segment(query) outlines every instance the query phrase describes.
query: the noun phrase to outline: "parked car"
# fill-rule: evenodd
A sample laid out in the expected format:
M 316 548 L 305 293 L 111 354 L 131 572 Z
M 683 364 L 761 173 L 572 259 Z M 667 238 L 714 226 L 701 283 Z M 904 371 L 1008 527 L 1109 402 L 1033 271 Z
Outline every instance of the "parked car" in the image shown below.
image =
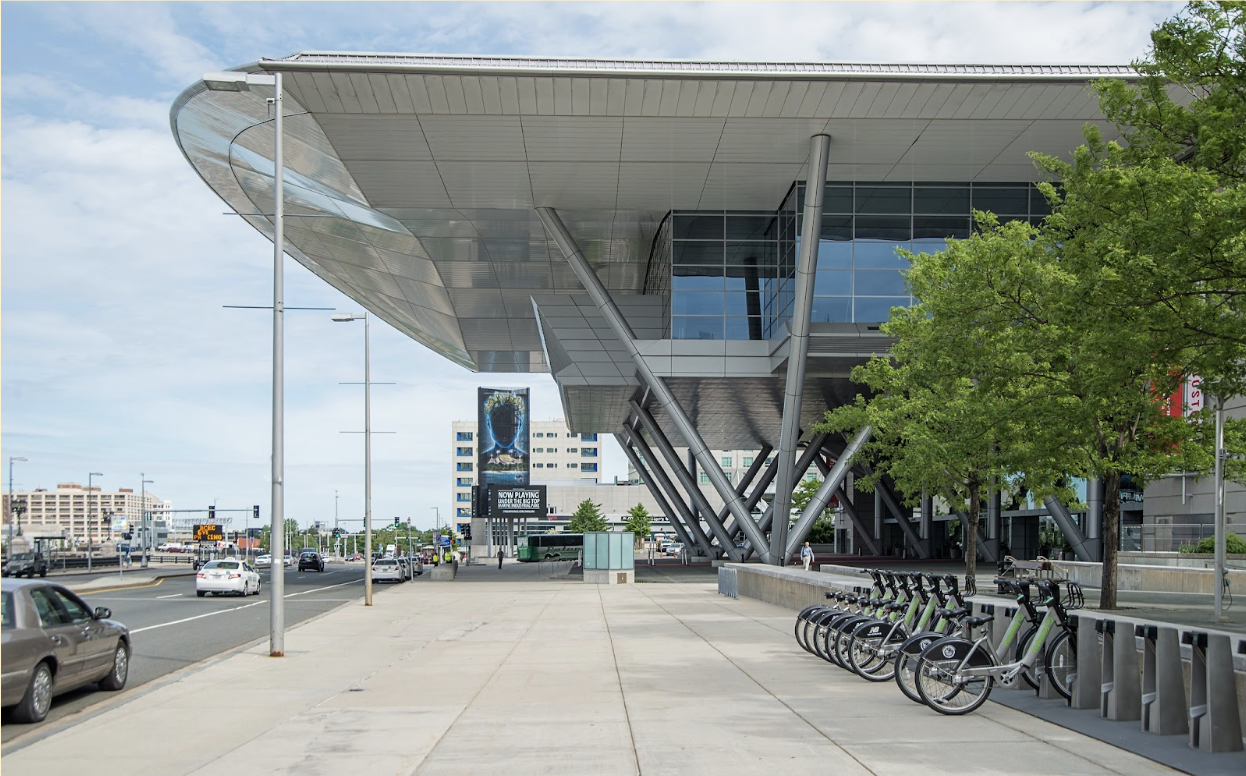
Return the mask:
M 31 552 L 13 553 L 5 563 L 1 572 L 4 577 L 17 577 L 26 576 L 33 579 L 36 574 L 41 578 L 46 577 L 48 570 L 47 560 L 42 554 Z
M 403 582 L 405 578 L 404 573 L 398 561 L 391 558 L 383 558 L 372 561 L 372 578 L 374 582 L 384 581 Z
M 298 562 L 298 571 L 313 570 L 323 572 L 325 568 L 325 562 L 318 552 L 310 551 L 305 551 L 300 554 Z
M 4 668 L 0 705 L 11 709 L 13 721 L 29 723 L 42 721 L 49 712 L 54 695 L 95 682 L 104 690 L 117 691 L 126 685 L 131 649 L 129 633 L 125 625 L 111 619 L 111 611 L 104 607 L 91 609 L 83 600 L 61 585 L 42 581 L 5 579 L 1 584 L 3 642 L 0 655 Z
M 405 579 L 410 580 L 414 580 L 414 570 L 409 558 L 405 556 L 397 558 L 403 570 Z
M 271 567 L 272 557 L 270 554 L 265 554 L 258 556 L 255 560 L 255 566 L 258 568 L 267 568 Z
M 195 586 L 197 597 L 203 597 L 210 592 L 215 594 L 234 593 L 243 596 L 260 593 L 261 582 L 258 572 L 249 564 L 236 558 L 228 558 L 219 560 L 208 561 L 196 574 Z
M 678 557 L 684 549 L 685 545 L 681 542 L 674 542 L 668 547 L 666 555 L 667 554 L 671 556 Z

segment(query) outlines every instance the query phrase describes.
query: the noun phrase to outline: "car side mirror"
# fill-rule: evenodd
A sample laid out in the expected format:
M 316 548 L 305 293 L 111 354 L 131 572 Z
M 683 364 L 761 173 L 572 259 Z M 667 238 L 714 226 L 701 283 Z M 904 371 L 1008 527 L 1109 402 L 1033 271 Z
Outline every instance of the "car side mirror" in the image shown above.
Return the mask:
M 98 620 L 101 619 L 107 619 L 111 618 L 112 614 L 111 610 L 106 607 L 96 607 L 94 611 L 94 618 Z

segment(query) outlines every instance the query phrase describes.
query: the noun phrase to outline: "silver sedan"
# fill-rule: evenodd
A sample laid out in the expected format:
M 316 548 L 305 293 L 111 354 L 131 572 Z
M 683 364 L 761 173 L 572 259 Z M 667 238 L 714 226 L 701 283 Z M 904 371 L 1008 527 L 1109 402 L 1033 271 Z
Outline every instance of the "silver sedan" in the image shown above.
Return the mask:
M 98 683 L 101 689 L 113 691 L 122 689 L 127 681 L 131 647 L 128 629 L 121 623 L 110 619 L 112 611 L 103 607 L 91 610 L 83 600 L 61 585 L 40 580 L 3 579 L 2 584 L 2 644 L 0 658 L 2 665 L 2 706 L 11 708 L 14 721 L 30 723 L 42 721 L 49 712 L 53 695 L 91 683 Z

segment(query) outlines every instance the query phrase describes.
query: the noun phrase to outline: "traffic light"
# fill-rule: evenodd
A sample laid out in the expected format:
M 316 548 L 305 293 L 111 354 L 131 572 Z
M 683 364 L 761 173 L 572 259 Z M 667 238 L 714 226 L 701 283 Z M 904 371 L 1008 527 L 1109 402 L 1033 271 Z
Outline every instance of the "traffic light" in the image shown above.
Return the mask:
M 260 505 L 253 505 L 253 519 L 259 520 L 260 512 Z
M 396 528 L 400 526 L 400 519 L 397 515 L 394 518 L 394 523 L 393 523 Z
M 462 538 L 466 541 L 471 541 L 472 539 L 471 523 L 458 523 L 456 527 Z
M 215 505 L 210 505 L 208 508 L 208 523 L 215 523 Z

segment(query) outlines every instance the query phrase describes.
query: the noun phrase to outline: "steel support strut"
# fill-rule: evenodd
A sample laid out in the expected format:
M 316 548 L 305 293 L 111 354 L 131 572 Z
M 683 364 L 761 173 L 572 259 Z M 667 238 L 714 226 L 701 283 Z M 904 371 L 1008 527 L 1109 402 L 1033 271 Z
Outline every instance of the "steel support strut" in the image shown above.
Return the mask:
M 1044 503 L 1053 519 L 1071 545 L 1077 561 L 1093 562 L 1097 560 L 1090 549 L 1086 545 L 1086 539 L 1078 528 L 1067 508 L 1053 496 L 1049 496 L 1044 499 Z
M 708 447 L 661 377 L 654 374 L 635 343 L 634 333 L 556 212 L 551 208 L 539 206 L 536 210 L 547 231 L 562 252 L 588 294 L 623 346 L 631 357 L 641 378 L 709 477 L 712 484 L 750 540 L 757 546 L 763 545 L 764 537 L 744 506 L 743 501 L 714 460 Z
M 724 551 L 734 558 L 738 555 L 734 544 L 701 491 L 693 475 L 682 463 L 672 446 L 648 411 L 633 400 L 629 403 L 632 410 L 656 445 L 660 454 L 666 459 L 667 464 L 688 494 L 689 504 L 706 523 Z
M 623 432 L 643 460 L 649 464 L 649 470 L 658 486 L 667 496 L 668 500 L 675 508 L 677 517 L 683 521 L 685 532 L 692 540 L 684 543 L 687 548 L 697 547 L 707 556 L 712 553 L 711 542 L 702 529 L 695 515 L 684 500 L 657 458 L 637 430 L 624 425 Z
M 821 433 L 815 433 L 798 462 L 796 468 L 796 478 L 803 477 L 811 465 L 816 462 L 821 466 L 821 451 L 829 434 Z M 778 470 L 777 459 L 768 466 L 761 480 L 750 495 L 747 504 L 751 510 L 763 495 L 765 490 L 774 479 Z M 767 507 L 759 521 L 759 525 L 763 533 L 769 530 L 773 523 L 774 505 L 773 500 Z M 754 549 L 750 545 L 742 555 L 746 560 Z
M 745 497 L 752 482 L 765 465 L 765 460 L 773 449 L 770 445 L 763 443 L 753 462 L 741 478 L 739 483 L 736 487 L 736 493 L 745 499 L 745 504 L 751 514 L 757 500 L 750 497 Z M 741 533 L 740 528 L 735 523 L 734 518 L 730 517 L 726 508 L 719 510 L 718 517 L 719 521 L 723 523 L 732 541 L 736 542 Z
M 830 498 L 842 485 L 849 470 L 851 460 L 863 444 L 869 440 L 872 430 L 869 425 L 863 427 L 849 443 L 842 454 L 838 459 L 793 527 L 791 537 L 786 548 L 786 555 L 791 555 L 800 545 L 808 534 L 817 515 L 821 513 L 829 502 Z M 776 510 L 776 532 L 780 524 L 786 524 L 785 516 Z
M 822 215 L 830 137 L 824 134 L 811 136 L 801 240 L 797 259 L 795 292 L 788 344 L 787 370 L 778 456 L 779 465 L 776 488 L 775 519 L 771 533 L 769 563 L 783 566 L 787 560 L 783 550 L 788 546 L 788 528 L 792 494 L 795 483 L 794 473 L 801 409 L 814 289 L 816 262 Z
M 921 559 L 929 559 L 929 552 L 924 546 L 918 533 L 902 510 L 894 493 L 889 486 L 880 480 L 876 487 L 884 504 L 894 517 L 904 536 L 907 544 L 916 552 Z
M 849 497 L 845 488 L 841 485 L 837 493 L 846 513 L 857 532 L 865 542 L 871 553 L 876 556 L 881 554 L 879 541 L 881 537 L 876 537 L 869 531 L 864 523 L 860 518 L 856 510 L 855 505 Z
M 662 510 L 673 530 L 686 547 L 691 547 L 694 543 L 674 512 L 670 504 L 630 443 L 627 432 L 620 432 L 614 436 L 631 464 L 636 470 L 654 499 Z

